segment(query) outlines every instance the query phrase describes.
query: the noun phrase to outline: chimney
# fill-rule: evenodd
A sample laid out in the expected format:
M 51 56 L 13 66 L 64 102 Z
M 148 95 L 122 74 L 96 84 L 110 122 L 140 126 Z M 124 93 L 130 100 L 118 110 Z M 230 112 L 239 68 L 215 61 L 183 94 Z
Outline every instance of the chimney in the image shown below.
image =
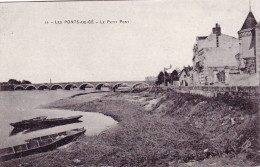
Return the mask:
M 221 28 L 219 24 L 217 22 L 215 28 L 214 26 L 212 30 L 213 34 L 217 34 L 219 37 L 221 34 Z
M 213 34 L 216 34 L 216 47 L 219 47 L 219 36 L 221 36 L 221 28 L 217 22 L 216 25 L 212 30 Z

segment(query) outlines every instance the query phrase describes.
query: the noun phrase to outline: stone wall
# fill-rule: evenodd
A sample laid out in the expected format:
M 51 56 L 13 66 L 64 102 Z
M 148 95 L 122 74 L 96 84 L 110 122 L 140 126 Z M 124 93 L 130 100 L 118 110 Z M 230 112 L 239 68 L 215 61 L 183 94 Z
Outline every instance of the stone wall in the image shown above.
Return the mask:
M 229 74 L 228 83 L 229 85 L 234 86 L 255 86 L 259 85 L 259 79 L 260 81 L 259 75 L 258 73 L 250 74 L 244 73 L 246 74 Z
M 171 87 L 174 89 L 178 92 L 185 93 L 197 94 L 209 97 L 216 97 L 220 94 L 224 94 L 228 93 L 230 95 L 238 95 L 255 96 L 259 96 L 260 94 L 260 87 L 258 86 L 243 86 L 245 87 L 239 86 L 189 86 L 187 87 Z

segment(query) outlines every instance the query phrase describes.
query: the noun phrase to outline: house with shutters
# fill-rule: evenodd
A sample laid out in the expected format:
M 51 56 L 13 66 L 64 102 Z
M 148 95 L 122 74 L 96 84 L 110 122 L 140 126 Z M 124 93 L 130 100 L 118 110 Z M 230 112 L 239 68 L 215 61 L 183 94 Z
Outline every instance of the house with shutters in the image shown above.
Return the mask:
M 251 8 L 241 28 L 238 32 L 238 38 L 232 37 L 221 33 L 221 28 L 218 24 L 212 29 L 212 33 L 207 36 L 201 36 L 197 37 L 196 42 L 193 49 L 193 72 L 191 77 L 193 85 L 218 85 L 241 86 L 256 86 L 260 85 L 260 22 L 257 22 L 251 10 Z
M 220 25 L 216 24 L 211 33 L 207 36 L 198 36 L 194 45 L 193 50 L 193 68 L 192 81 L 192 85 L 223 85 L 227 84 L 225 79 L 226 77 L 222 75 L 229 71 L 235 71 L 237 64 L 235 57 L 239 52 L 239 39 L 222 33 Z
M 190 66 L 186 67 L 184 65 L 184 67 L 179 74 L 179 78 L 180 86 L 191 86 L 192 80 L 193 67 Z

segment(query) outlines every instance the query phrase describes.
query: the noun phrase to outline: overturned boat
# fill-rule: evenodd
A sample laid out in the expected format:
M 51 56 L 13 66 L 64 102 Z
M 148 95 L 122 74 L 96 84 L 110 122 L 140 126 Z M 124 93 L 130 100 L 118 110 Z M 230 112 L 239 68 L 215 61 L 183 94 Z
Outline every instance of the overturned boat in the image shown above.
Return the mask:
M 38 117 L 31 119 L 19 121 L 19 122 L 11 123 L 9 124 L 15 128 L 20 129 L 25 129 L 39 127 L 51 126 L 55 126 L 67 124 L 72 123 L 78 121 L 78 119 L 82 117 L 82 115 L 77 115 L 79 116 L 73 116 L 65 118 L 57 118 L 47 119 L 47 117 L 43 116 L 42 117 Z
M 17 158 L 23 157 L 29 155 L 38 153 L 45 152 L 56 149 L 56 148 L 69 143 L 73 141 L 79 137 L 80 135 L 84 134 L 86 130 L 83 128 L 77 128 L 79 129 L 75 129 L 71 130 L 44 136 L 34 138 L 26 140 L 24 144 L 18 145 L 11 147 L 0 149 L 0 162 L 6 161 Z

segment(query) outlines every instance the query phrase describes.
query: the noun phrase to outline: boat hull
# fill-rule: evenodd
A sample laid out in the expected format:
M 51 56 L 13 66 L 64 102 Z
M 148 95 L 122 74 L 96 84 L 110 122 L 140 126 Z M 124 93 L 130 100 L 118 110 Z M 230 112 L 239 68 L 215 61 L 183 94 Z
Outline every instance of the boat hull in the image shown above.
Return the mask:
M 69 135 L 56 141 L 54 141 L 46 145 L 40 146 L 36 148 L 13 153 L 0 156 L 0 162 L 8 161 L 9 160 L 23 157 L 34 154 L 50 151 L 56 149 L 56 148 L 67 144 L 73 141 L 83 134 L 84 134 L 86 130 L 84 129 L 83 129 L 79 131 L 79 132 L 72 135 Z
M 11 123 L 10 125 L 17 129 L 26 129 L 40 127 L 56 126 L 63 125 L 73 123 L 79 120 L 82 116 L 81 114 L 80 116 L 76 116 L 67 118 L 61 118 L 47 119 L 24 122 Z

